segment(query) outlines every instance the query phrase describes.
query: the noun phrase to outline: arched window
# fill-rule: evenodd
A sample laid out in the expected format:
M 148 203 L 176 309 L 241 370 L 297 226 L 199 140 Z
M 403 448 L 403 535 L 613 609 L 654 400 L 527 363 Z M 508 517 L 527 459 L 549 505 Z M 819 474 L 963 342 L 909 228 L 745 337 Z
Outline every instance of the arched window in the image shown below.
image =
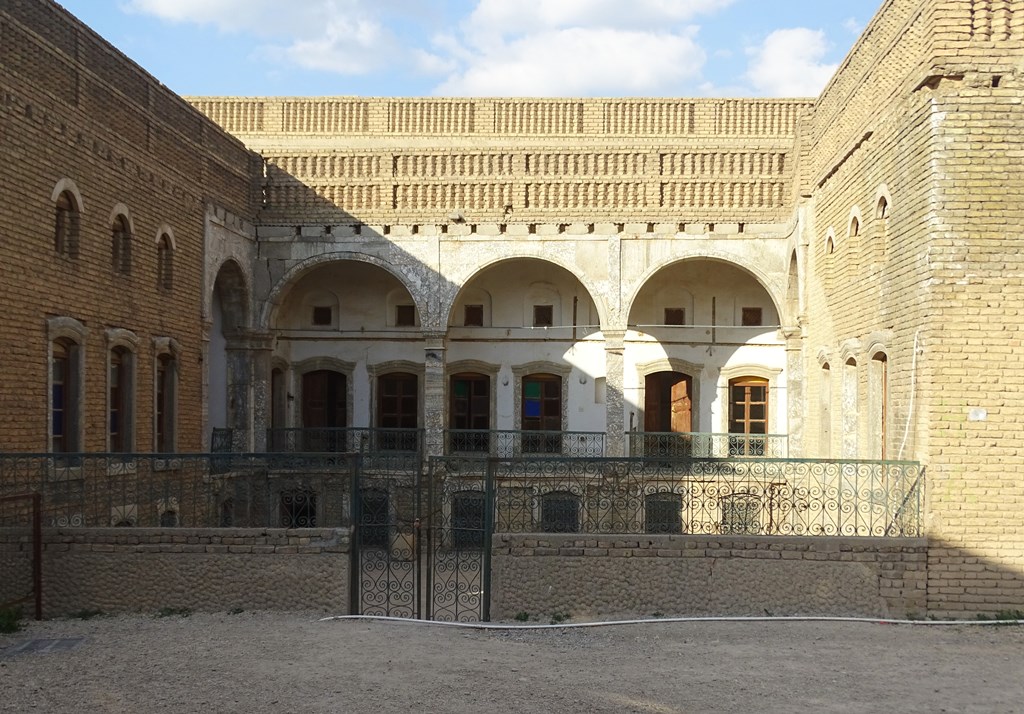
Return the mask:
M 55 223 L 54 244 L 55 250 L 59 255 L 69 258 L 77 258 L 79 254 L 80 210 L 75 197 L 71 191 L 62 191 L 56 200 L 55 213 Z
M 870 401 L 872 458 L 887 459 L 888 403 L 888 364 L 887 355 L 880 351 L 872 355 L 869 365 L 869 397 Z
M 126 347 L 116 347 L 110 351 L 109 360 L 108 389 L 108 448 L 111 453 L 129 452 L 133 450 L 134 395 L 133 389 L 134 356 Z
M 850 222 L 848 234 L 851 237 L 856 237 L 859 235 L 860 225 L 860 221 L 858 217 L 854 216 Z
M 51 366 L 51 431 L 50 450 L 58 454 L 81 451 L 80 435 L 81 415 L 81 358 L 79 345 L 67 337 L 52 341 Z
M 169 453 L 175 451 L 176 439 L 177 382 L 177 362 L 175 356 L 170 353 L 163 353 L 158 356 L 156 364 L 155 379 L 154 440 L 155 451 L 162 453 Z
M 878 219 L 887 219 L 889 216 L 889 203 L 887 197 L 883 195 L 879 197 L 876 207 L 875 217 Z
M 173 243 L 169 234 L 162 234 L 158 241 L 157 283 L 159 291 L 166 292 L 170 292 L 173 287 Z
M 820 414 L 819 443 L 820 457 L 825 458 L 831 458 L 832 427 L 832 410 L 831 406 L 832 398 L 831 373 L 830 364 L 826 362 L 821 365 L 820 384 Z
M 114 271 L 124 275 L 131 274 L 131 259 L 132 237 L 127 219 L 119 214 L 114 220 L 111 230 L 112 234 L 112 259 Z

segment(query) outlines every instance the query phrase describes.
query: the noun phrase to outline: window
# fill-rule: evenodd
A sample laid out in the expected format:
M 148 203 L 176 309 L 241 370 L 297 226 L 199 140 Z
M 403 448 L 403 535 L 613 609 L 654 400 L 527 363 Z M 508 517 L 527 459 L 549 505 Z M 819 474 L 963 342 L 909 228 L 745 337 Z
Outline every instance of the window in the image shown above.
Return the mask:
M 54 246 L 58 255 L 69 258 L 77 258 L 79 254 L 80 211 L 75 198 L 71 191 L 63 191 L 58 197 L 56 203 Z
M 173 287 L 173 244 L 171 238 L 168 234 L 162 234 L 158 242 L 158 254 L 157 279 L 158 289 L 164 292 L 170 292 Z
M 888 401 L 888 368 L 887 355 L 883 352 L 877 352 L 872 357 L 869 363 L 869 374 L 870 380 L 869 387 L 871 422 L 871 436 L 873 444 L 872 458 L 887 459 Z
M 312 309 L 312 322 L 313 326 L 331 326 L 333 322 L 333 309 L 329 306 L 314 306 Z
M 876 208 L 876 213 L 875 217 L 878 219 L 887 219 L 889 216 L 889 206 L 887 198 L 884 196 L 880 196 Z
M 464 326 L 483 326 L 483 320 L 484 312 L 483 305 L 477 304 L 472 305 L 464 305 Z
M 412 305 L 396 305 L 395 312 L 395 325 L 401 327 L 412 327 L 416 325 L 415 314 L 415 307 Z
M 175 450 L 176 435 L 177 363 L 173 355 L 164 353 L 158 356 L 156 366 L 155 380 L 154 443 L 155 451 L 162 453 L 170 453 Z
M 849 237 L 857 237 L 859 234 L 860 222 L 857 217 L 852 217 L 849 228 Z
M 664 325 L 681 326 L 686 324 L 685 318 L 686 314 L 685 308 L 664 308 Z
M 741 325 L 745 327 L 758 326 L 762 326 L 763 314 L 762 308 L 758 307 L 743 307 L 741 313 Z
M 651 534 L 678 534 L 682 532 L 682 495 L 672 493 L 654 493 L 646 495 L 644 500 L 645 512 L 645 532 Z
M 575 533 L 580 531 L 580 499 L 577 495 L 567 492 L 553 492 L 541 496 L 541 531 L 549 533 Z
M 820 402 L 819 450 L 821 458 L 831 458 L 832 422 L 831 404 L 832 400 L 831 371 L 830 366 L 827 362 L 821 366 Z
M 560 432 L 562 428 L 562 378 L 551 374 L 536 374 L 523 377 L 522 384 L 521 424 L 524 431 Z M 534 435 L 524 434 L 522 451 L 526 453 L 561 453 L 561 436 L 558 432 Z
M 316 370 L 302 375 L 302 400 L 303 450 L 313 452 L 334 452 L 346 450 L 346 432 L 342 429 L 347 426 L 347 378 L 345 374 L 332 370 Z
M 385 450 L 416 451 L 418 447 L 418 441 L 416 429 L 418 425 L 418 379 L 415 374 L 403 373 L 390 373 L 378 378 L 377 427 L 383 431 L 379 435 L 378 447 Z
M 111 453 L 130 452 L 133 448 L 133 379 L 134 355 L 125 347 L 117 347 L 110 351 L 109 362 L 108 387 L 108 448 Z
M 533 305 L 533 327 L 549 327 L 553 326 L 553 305 Z
M 730 456 L 765 456 L 765 440 L 763 436 L 768 433 L 768 398 L 769 384 L 767 379 L 753 377 L 743 377 L 729 381 L 729 414 Z
M 51 450 L 57 454 L 81 451 L 80 436 L 81 396 L 80 371 L 80 347 L 70 339 L 62 338 L 52 342 L 51 373 Z
M 450 449 L 453 453 L 464 452 L 489 452 L 490 406 L 490 378 L 486 375 L 471 373 L 464 373 L 451 376 L 450 407 L 449 419 L 452 432 L 450 436 Z
M 131 259 L 132 237 L 127 219 L 120 215 L 115 218 L 112 227 L 112 259 L 114 271 L 124 275 L 131 274 Z

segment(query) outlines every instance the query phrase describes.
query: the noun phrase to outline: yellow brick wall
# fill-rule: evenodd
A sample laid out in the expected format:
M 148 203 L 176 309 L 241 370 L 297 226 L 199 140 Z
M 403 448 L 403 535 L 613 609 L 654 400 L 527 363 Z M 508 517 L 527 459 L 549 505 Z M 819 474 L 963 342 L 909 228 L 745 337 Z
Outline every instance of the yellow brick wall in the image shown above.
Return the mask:
M 201 447 L 201 305 L 204 222 L 208 201 L 224 206 L 241 216 L 252 216 L 250 152 L 53 4 L 18 0 L 0 5 L 0 196 L 0 302 L 5 308 L 2 348 L 5 384 L 0 391 L 0 451 L 44 451 L 48 448 L 47 319 L 54 316 L 73 317 L 90 330 L 84 345 L 84 450 L 106 450 L 107 328 L 133 331 L 140 340 L 136 361 L 136 447 L 143 452 L 152 449 L 154 337 L 170 337 L 179 342 L 178 449 L 197 450 Z M 79 258 L 62 258 L 54 252 L 54 187 L 64 177 L 73 180 L 83 199 Z M 134 224 L 131 276 L 118 275 L 112 267 L 111 215 L 116 204 L 125 204 Z M 176 245 L 173 292 L 168 296 L 156 289 L 157 231 L 164 223 L 172 229 Z

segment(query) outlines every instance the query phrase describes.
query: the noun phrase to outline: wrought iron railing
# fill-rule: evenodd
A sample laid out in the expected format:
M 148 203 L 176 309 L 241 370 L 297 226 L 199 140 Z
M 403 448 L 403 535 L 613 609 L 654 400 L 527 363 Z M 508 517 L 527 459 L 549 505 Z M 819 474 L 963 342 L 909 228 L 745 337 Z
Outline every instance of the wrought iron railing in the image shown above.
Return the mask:
M 686 432 L 634 432 L 628 432 L 629 456 L 648 459 L 657 458 L 788 458 L 788 434 L 741 434 Z
M 759 458 L 743 459 L 619 459 L 531 456 L 519 458 L 439 457 L 431 460 L 430 487 L 452 494 L 452 503 L 438 507 L 452 509 L 453 528 L 467 528 L 466 524 L 492 521 L 496 532 L 570 532 L 616 534 L 684 534 L 921 537 L 924 470 L 913 462 L 807 460 Z M 41 493 L 43 526 L 333 527 L 351 525 L 352 488 L 377 495 L 389 510 L 402 510 L 417 498 L 418 471 L 393 460 L 393 451 L 362 454 L 75 454 L 73 460 L 48 454 L 0 456 L 0 497 L 16 493 Z M 485 490 L 493 494 L 493 512 L 476 513 L 484 502 L 470 492 Z
M 41 493 L 44 527 L 109 527 L 114 526 L 163 527 L 332 527 L 349 525 L 350 516 L 346 500 L 362 457 L 350 454 L 78 454 L 71 460 L 47 454 L 0 454 L 0 496 L 21 492 Z
M 922 535 L 923 470 L 916 462 L 830 461 L 787 459 L 543 459 L 489 460 L 448 457 L 432 461 L 432 471 L 477 482 L 485 470 L 493 480 L 495 532 L 566 532 L 616 534 L 684 534 L 917 537 Z
M 534 456 L 594 457 L 604 456 L 604 432 L 513 430 L 445 430 L 445 451 L 447 455 L 490 456 L 503 459 Z
M 395 452 L 418 453 L 422 450 L 423 440 L 423 429 L 400 429 L 353 427 L 341 428 L 273 428 L 267 430 L 267 450 L 276 453 L 379 452 Z

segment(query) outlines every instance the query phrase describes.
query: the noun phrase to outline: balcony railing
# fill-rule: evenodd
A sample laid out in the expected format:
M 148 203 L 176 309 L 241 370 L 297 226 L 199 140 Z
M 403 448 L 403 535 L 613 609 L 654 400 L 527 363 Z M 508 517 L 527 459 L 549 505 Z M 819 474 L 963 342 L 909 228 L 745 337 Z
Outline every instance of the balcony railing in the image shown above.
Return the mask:
M 370 453 L 381 452 L 399 452 L 411 454 L 421 453 L 423 442 L 423 429 L 403 429 L 347 427 L 342 428 L 273 428 L 267 430 L 267 451 L 275 453 L 329 453 L 352 452 Z
M 674 433 L 652 432 L 628 432 L 629 454 L 634 457 L 651 459 L 664 458 L 788 458 L 788 434 L 741 434 L 684 432 Z
M 446 454 L 456 456 L 489 456 L 506 459 L 518 457 L 541 456 L 600 457 L 604 455 L 604 432 L 511 430 L 446 430 L 445 443 Z

